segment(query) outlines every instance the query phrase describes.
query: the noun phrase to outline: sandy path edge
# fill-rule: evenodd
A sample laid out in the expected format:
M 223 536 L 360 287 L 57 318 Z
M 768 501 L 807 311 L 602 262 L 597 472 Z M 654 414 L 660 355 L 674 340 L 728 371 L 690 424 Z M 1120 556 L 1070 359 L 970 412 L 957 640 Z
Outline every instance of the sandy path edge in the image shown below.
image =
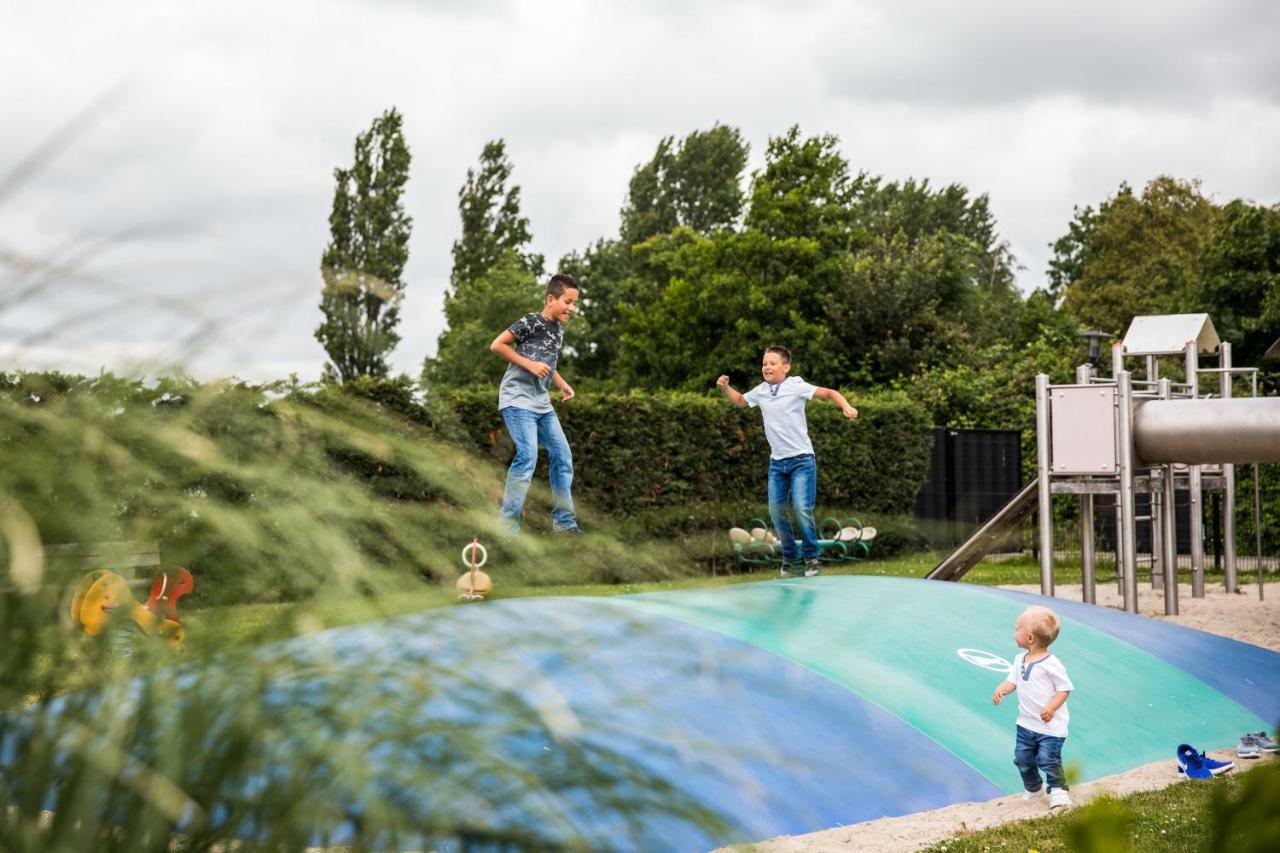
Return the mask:
M 1018 793 L 984 802 L 960 803 L 937 810 L 864 822 L 798 836 L 782 836 L 759 844 L 722 848 L 722 851 L 766 851 L 770 853 L 810 853 L 835 850 L 871 850 L 889 853 L 908 853 L 945 839 L 1012 822 L 1032 819 L 1049 814 L 1046 800 L 1024 802 Z M 1158 790 L 1173 784 L 1193 784 L 1177 773 L 1174 759 L 1170 757 L 1118 774 L 1073 786 L 1070 792 L 1077 807 L 1103 795 L 1122 796 L 1143 791 Z M 1234 748 L 1210 751 L 1209 755 L 1220 760 L 1236 760 L 1236 774 L 1276 761 L 1273 756 L 1246 761 L 1235 759 Z

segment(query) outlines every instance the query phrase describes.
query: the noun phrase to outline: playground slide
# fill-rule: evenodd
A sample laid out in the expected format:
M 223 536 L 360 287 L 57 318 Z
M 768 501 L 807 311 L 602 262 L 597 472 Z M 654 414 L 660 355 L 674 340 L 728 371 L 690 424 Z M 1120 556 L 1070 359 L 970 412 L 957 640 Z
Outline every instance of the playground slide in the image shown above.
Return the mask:
M 1032 480 L 1000 510 L 983 524 L 971 537 L 934 567 L 925 577 L 932 580 L 954 581 L 961 577 L 1004 539 L 1032 513 L 1038 503 L 1038 478 Z

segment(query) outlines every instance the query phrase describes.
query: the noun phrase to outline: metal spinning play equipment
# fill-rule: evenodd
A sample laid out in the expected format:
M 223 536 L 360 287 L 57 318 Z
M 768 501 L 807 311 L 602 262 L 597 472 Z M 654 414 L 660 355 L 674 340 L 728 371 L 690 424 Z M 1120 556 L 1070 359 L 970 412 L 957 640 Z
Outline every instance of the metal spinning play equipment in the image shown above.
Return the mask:
M 1095 604 L 1094 496 L 1116 494 L 1118 577 L 1126 611 L 1137 612 L 1136 524 L 1147 521 L 1152 526 L 1153 586 L 1163 586 L 1166 614 L 1178 613 L 1174 493 L 1184 482 L 1191 500 L 1190 529 L 1193 597 L 1204 596 L 1203 497 L 1208 490 L 1222 491 L 1225 583 L 1228 592 L 1237 591 L 1235 519 L 1235 464 L 1254 464 L 1255 518 L 1259 513 L 1257 463 L 1280 461 L 1280 398 L 1257 398 L 1257 368 L 1232 366 L 1231 345 L 1220 340 L 1207 313 L 1135 317 L 1123 340 L 1112 347 L 1112 378 L 1099 377 L 1091 364 L 1078 367 L 1075 384 L 1051 385 L 1047 375 L 1036 376 L 1038 477 L 926 576 L 934 580 L 956 580 L 1037 508 L 1041 519 L 1051 518 L 1054 494 L 1078 495 L 1081 502 L 1083 601 Z M 1052 524 L 1038 525 L 1042 594 L 1054 594 Z M 1182 382 L 1159 376 L 1159 357 L 1181 356 L 1185 368 Z M 1251 380 L 1252 398 L 1232 399 L 1233 378 L 1244 376 Z M 1135 496 L 1143 491 L 1152 495 L 1150 515 L 1137 516 Z M 1144 378 L 1138 379 L 1125 367 L 1129 358 L 1145 359 Z M 1217 366 L 1201 366 L 1201 356 L 1217 352 Z M 1263 587 L 1259 568 L 1259 596 Z

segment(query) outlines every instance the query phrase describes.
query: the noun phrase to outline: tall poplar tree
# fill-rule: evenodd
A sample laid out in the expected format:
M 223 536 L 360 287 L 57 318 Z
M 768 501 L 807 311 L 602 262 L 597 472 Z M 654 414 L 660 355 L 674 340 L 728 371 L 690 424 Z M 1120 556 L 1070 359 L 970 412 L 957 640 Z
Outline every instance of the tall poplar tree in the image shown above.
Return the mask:
M 508 186 L 513 166 L 506 154 L 504 140 L 498 139 L 487 142 L 482 151 L 478 169 L 468 169 L 465 181 L 458 193 L 462 235 L 452 246 L 453 264 L 451 284 L 455 290 L 484 276 L 509 252 L 514 253 L 529 272 L 536 276 L 542 275 L 544 258 L 527 250 L 531 237 L 528 218 L 520 214 L 520 186 Z
M 404 211 L 402 195 L 409 176 L 410 154 L 402 135 L 402 116 L 393 108 L 376 118 L 369 129 L 355 139 L 353 166 L 334 170 L 336 187 L 329 219 L 331 238 L 322 255 L 321 270 L 324 283 L 320 307 L 325 318 L 314 334 L 330 357 L 324 374 L 345 381 L 364 375 L 385 375 L 388 368 L 386 357 L 399 341 L 396 329 L 405 283 L 401 277 L 408 258 L 408 242 L 413 221 Z

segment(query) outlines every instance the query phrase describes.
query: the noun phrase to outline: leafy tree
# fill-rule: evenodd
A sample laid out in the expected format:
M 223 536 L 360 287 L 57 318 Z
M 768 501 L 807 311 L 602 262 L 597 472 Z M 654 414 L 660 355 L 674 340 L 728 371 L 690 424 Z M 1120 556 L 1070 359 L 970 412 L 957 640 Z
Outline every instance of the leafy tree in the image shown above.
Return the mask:
M 753 178 L 751 207 L 743 231 L 702 234 L 681 227 L 631 248 L 631 276 L 638 282 L 615 290 L 629 301 L 617 313 L 617 375 L 634 385 L 698 388 L 725 371 L 753 380 L 760 350 L 771 343 L 783 343 L 796 350 L 807 374 L 834 385 L 885 381 L 1009 337 L 1017 328 L 1022 302 L 1013 281 L 1014 260 L 999 236 L 985 196 L 973 196 L 960 184 L 934 190 L 927 181 L 888 183 L 863 173 L 853 177 L 834 136 L 803 138 L 796 127 L 769 141 L 765 165 Z M 598 323 L 597 340 L 608 332 Z
M 651 160 L 637 167 L 629 184 L 627 201 L 621 212 L 619 238 L 599 240 L 582 252 L 573 252 L 562 258 L 558 268 L 571 274 L 582 284 L 582 316 L 571 327 L 566 341 L 567 361 L 578 375 L 617 385 L 621 379 L 613 369 L 619 350 L 623 311 L 652 304 L 661 294 L 667 282 L 641 260 L 634 247 L 653 238 L 662 237 L 682 228 L 706 235 L 733 228 L 741 216 L 745 196 L 740 183 L 749 148 L 736 128 L 716 124 L 710 130 L 690 132 L 677 144 L 672 136 L 661 140 Z
M 404 212 L 401 196 L 409 174 L 410 154 L 402 135 L 402 116 L 393 108 L 374 120 L 369 130 L 356 136 L 353 164 L 350 169 L 335 168 L 336 185 L 330 218 L 331 240 L 322 254 L 321 267 L 324 284 L 320 306 L 325 318 L 314 334 L 330 357 L 325 374 L 345 382 L 358 376 L 387 374 L 386 356 L 400 340 L 395 331 L 405 284 L 401 277 L 407 258 L 412 219 Z
M 422 377 L 427 384 L 454 387 L 497 383 L 505 368 L 505 363 L 489 352 L 489 345 L 495 336 L 521 316 L 541 309 L 543 288 L 522 257 L 510 250 L 478 277 L 446 294 L 444 311 L 448 327 L 439 338 L 436 356 L 426 358 Z
M 744 200 L 740 176 L 746 165 L 749 148 L 738 129 L 716 123 L 710 130 L 692 132 L 677 145 L 671 136 L 662 138 L 651 161 L 637 167 L 630 182 L 627 202 L 621 212 L 620 237 L 626 244 L 632 245 L 683 226 L 704 234 L 735 225 L 741 214 Z
M 823 378 L 824 384 L 834 384 L 849 371 L 844 356 L 820 313 L 821 302 L 814 298 L 815 284 L 828 275 L 822 268 L 827 262 L 815 241 L 801 238 L 774 240 L 758 231 L 726 232 L 703 236 L 683 227 L 666 236 L 654 238 L 635 249 L 645 278 L 666 283 L 655 300 L 623 308 L 617 372 L 629 385 L 705 390 L 720 373 L 729 372 L 737 383 L 756 379 L 761 351 L 770 344 L 785 344 L 795 349 L 797 375 Z
M 631 246 L 619 239 L 601 239 L 582 252 L 571 252 L 561 259 L 557 269 L 573 276 L 581 285 L 580 313 L 567 330 L 564 362 L 578 377 L 588 377 L 605 382 L 618 379 L 613 370 L 619 350 L 619 334 L 624 310 L 629 306 L 641 307 L 650 304 L 660 295 L 662 287 L 653 277 L 643 275 Z
M 1077 210 L 1067 234 L 1053 244 L 1055 254 L 1049 266 L 1052 292 L 1063 297 L 1066 308 L 1084 324 L 1107 331 L 1122 332 L 1134 315 L 1180 313 L 1193 309 L 1200 291 L 1199 262 L 1215 220 L 1216 208 L 1201 194 L 1199 184 L 1162 176 L 1150 181 L 1139 198 L 1126 184 L 1095 210 Z
M 462 233 L 452 246 L 453 266 L 450 283 L 455 290 L 481 277 L 508 253 L 514 253 L 525 268 L 536 277 L 542 275 L 544 260 L 541 255 L 529 252 L 527 247 L 531 239 L 529 220 L 520 214 L 520 186 L 508 186 L 513 167 L 506 154 L 504 140 L 489 141 L 483 148 L 478 169 L 468 169 L 465 181 L 458 194 Z
M 1214 222 L 1202 255 L 1200 269 L 1201 282 L 1200 305 L 1209 313 L 1221 337 L 1233 343 L 1235 359 L 1241 364 L 1260 366 L 1265 349 L 1280 335 L 1280 205 L 1268 208 L 1235 199 L 1223 207 Z
M 746 227 L 775 238 L 804 237 L 844 246 L 848 243 L 853 223 L 853 202 L 865 179 L 861 176 L 850 178 L 848 163 L 838 150 L 838 138 L 830 134 L 819 137 L 801 138 L 799 126 L 792 126 L 783 136 L 769 138 L 765 167 L 753 175 L 750 207 L 745 220 Z

